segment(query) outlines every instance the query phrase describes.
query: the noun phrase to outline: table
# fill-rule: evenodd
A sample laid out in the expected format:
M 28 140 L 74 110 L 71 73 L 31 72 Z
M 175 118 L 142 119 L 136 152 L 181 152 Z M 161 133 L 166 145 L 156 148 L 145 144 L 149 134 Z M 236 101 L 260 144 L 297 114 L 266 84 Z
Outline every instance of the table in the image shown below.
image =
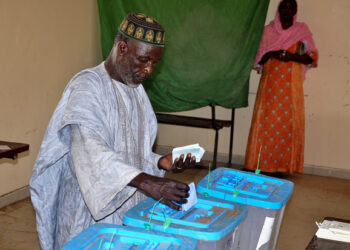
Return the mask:
M 29 150 L 29 144 L 13 142 L 4 141 L 0 141 L 0 145 L 5 146 L 7 146 L 11 149 L 0 149 L 0 158 L 7 158 L 16 159 L 19 152 L 20 153 Z
M 308 246 L 307 246 L 305 250 L 349 250 L 350 248 L 350 243 L 344 242 L 335 241 L 319 238 L 315 235 L 314 235 Z M 341 219 L 332 217 L 325 217 L 324 220 L 334 221 L 338 221 L 348 223 L 350 223 L 350 220 Z

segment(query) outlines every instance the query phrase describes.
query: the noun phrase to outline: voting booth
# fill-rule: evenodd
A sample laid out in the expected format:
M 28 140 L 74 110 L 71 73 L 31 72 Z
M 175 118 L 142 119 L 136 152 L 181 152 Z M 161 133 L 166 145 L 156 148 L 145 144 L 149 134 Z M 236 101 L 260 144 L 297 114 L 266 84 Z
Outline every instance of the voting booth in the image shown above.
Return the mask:
M 247 215 L 247 206 L 240 204 L 198 195 L 196 204 L 186 211 L 181 211 L 175 210 L 150 198 L 143 201 L 125 213 L 123 221 L 125 225 L 141 228 L 148 228 L 149 232 L 170 233 L 174 235 L 191 237 L 197 240 L 197 249 L 233 249 L 235 238 L 235 234 L 240 224 Z
M 197 241 L 191 238 L 159 232 L 155 233 L 141 228 L 134 228 L 123 226 L 108 224 L 96 224 L 91 226 L 82 232 L 65 245 L 61 250 L 78 250 L 87 249 L 91 250 L 122 249 L 122 250 L 131 249 L 135 250 L 152 249 L 162 250 L 167 249 L 188 250 L 197 248 Z
M 234 244 L 234 249 L 249 250 L 257 249 L 261 250 L 274 249 L 276 245 L 279 231 L 283 216 L 285 206 L 292 193 L 294 184 L 290 181 L 242 171 L 235 170 L 228 168 L 218 168 L 209 174 L 200 181 L 197 186 L 197 192 L 208 196 L 217 198 L 234 203 L 244 204 L 248 206 L 248 213 L 247 217 L 242 223 L 236 233 L 236 238 Z

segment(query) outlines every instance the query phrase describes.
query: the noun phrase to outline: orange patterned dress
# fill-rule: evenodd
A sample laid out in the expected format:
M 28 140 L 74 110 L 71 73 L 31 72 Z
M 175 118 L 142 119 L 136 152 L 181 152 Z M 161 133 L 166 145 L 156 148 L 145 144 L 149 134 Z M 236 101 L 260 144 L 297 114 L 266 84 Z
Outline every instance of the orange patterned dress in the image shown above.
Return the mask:
M 255 170 L 257 166 L 260 151 L 259 169 L 263 172 L 292 172 L 302 173 L 304 160 L 304 134 L 305 130 L 304 99 L 303 88 L 302 84 L 303 80 L 302 65 L 293 61 L 283 62 L 274 58 L 270 58 L 263 66 L 263 70 L 255 103 L 253 115 L 246 152 L 245 163 L 245 168 L 251 170 Z M 306 52 L 315 60 L 312 66 L 316 66 L 317 56 L 317 52 Z M 288 49 L 289 52 L 295 53 L 299 45 L 299 41 Z

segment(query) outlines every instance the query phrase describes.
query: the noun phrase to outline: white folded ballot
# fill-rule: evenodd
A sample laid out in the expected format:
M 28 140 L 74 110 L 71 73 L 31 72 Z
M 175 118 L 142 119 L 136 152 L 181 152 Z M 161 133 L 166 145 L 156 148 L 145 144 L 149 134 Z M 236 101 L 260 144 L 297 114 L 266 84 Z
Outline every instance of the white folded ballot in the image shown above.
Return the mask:
M 350 242 L 350 224 L 348 223 L 341 222 L 337 221 L 333 221 L 325 220 L 321 223 L 316 222 L 317 226 L 319 228 L 315 235 L 319 238 L 327 239 L 332 240 L 346 242 Z
M 189 197 L 187 199 L 187 203 L 183 204 L 182 205 L 182 211 L 186 211 L 193 207 L 197 202 L 197 198 L 195 185 L 193 182 L 189 184 L 190 189 L 189 192 Z
M 188 153 L 191 153 L 191 156 L 195 156 L 196 158 L 196 162 L 200 162 L 201 159 L 204 154 L 205 150 L 201 147 L 200 147 L 198 143 L 196 144 L 194 144 L 181 147 L 174 148 L 172 152 L 172 157 L 173 163 L 176 158 L 180 158 L 180 155 L 183 154 L 185 159 Z

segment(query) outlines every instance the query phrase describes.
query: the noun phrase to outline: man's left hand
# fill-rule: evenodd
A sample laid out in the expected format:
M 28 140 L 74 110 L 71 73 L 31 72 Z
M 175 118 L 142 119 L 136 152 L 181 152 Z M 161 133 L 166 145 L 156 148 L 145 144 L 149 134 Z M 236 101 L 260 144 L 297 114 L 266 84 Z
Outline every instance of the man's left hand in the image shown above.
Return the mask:
M 158 167 L 167 171 L 171 171 L 175 173 L 179 173 L 182 172 L 187 169 L 195 167 L 196 159 L 194 155 L 192 158 L 190 153 L 188 153 L 185 160 L 184 159 L 184 154 L 180 155 L 180 158 L 176 158 L 173 163 L 172 160 L 172 155 L 171 153 L 169 154 L 164 156 L 159 159 L 158 163 Z

